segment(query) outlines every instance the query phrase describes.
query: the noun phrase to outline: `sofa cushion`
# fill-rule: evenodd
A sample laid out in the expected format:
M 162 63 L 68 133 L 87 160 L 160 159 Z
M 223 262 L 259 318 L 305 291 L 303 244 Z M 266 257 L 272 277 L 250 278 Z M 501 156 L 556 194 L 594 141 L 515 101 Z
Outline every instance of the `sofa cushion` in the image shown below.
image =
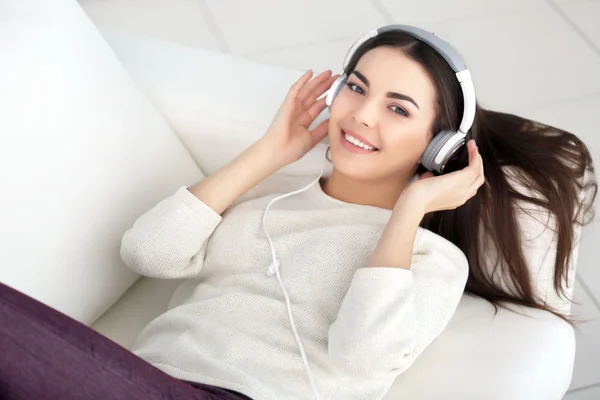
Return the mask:
M 495 316 L 493 306 L 479 298 L 464 296 L 448 326 L 440 337 L 417 359 L 412 367 L 399 376 L 383 400 L 410 399 L 436 400 L 440 399 L 493 400 L 503 400 L 560 399 L 569 386 L 572 374 L 575 348 L 575 338 L 572 328 L 554 315 L 539 310 L 519 309 L 528 316 L 500 308 Z M 134 284 L 120 300 L 108 312 L 95 322 L 92 328 L 126 348 L 130 349 L 143 328 L 155 318 L 167 310 L 171 296 L 181 281 L 152 279 L 144 277 Z M 456 384 L 465 377 L 472 378 L 467 385 Z
M 202 177 L 201 171 L 166 121 L 137 87 L 76 1 L 40 1 L 4 0 L 0 9 L 0 97 L 2 143 L 0 147 L 0 171 L 2 186 L 0 201 L 0 220 L 2 224 L 0 281 L 21 291 L 84 323 L 91 323 L 108 308 L 139 278 L 122 263 L 119 254 L 121 236 L 137 217 L 181 185 L 194 183 Z

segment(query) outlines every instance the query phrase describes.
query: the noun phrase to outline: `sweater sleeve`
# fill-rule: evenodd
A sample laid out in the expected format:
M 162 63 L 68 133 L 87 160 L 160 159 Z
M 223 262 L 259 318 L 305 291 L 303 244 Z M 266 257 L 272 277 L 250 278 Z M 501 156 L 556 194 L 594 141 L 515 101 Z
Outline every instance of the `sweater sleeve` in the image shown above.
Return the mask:
M 419 228 L 415 243 L 410 270 L 390 267 L 364 267 L 357 270 L 342 303 L 336 319 L 329 329 L 328 344 L 329 357 L 334 364 L 348 373 L 359 376 L 364 375 L 380 378 L 395 377 L 410 367 L 415 360 L 444 330 L 455 311 L 463 294 L 468 274 L 468 264 L 463 252 L 450 242 L 431 232 Z
M 171 196 L 163 200 L 136 220 L 133 226 L 124 233 L 121 243 L 120 253 L 123 260 L 128 267 L 142 275 L 166 279 L 176 279 L 196 276 L 202 268 L 207 241 L 221 221 L 222 217 L 190 192 L 186 187 L 181 187 Z

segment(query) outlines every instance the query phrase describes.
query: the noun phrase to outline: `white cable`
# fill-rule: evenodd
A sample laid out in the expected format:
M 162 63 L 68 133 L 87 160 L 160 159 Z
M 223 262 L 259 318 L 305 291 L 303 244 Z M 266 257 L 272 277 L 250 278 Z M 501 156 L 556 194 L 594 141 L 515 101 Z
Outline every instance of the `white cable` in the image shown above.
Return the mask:
M 315 400 L 320 400 L 320 398 L 312 372 L 309 366 L 308 361 L 294 322 L 291 306 L 288 294 L 282 281 L 279 271 L 279 262 L 277 259 L 274 245 L 270 236 L 266 228 L 266 217 L 269 209 L 274 202 L 305 191 L 319 181 L 324 171 L 325 161 L 319 175 L 319 176 L 307 186 L 299 190 L 276 197 L 270 201 L 265 210 L 262 222 L 263 230 L 268 240 L 271 249 L 272 263 L 268 270 L 271 271 L 271 267 L 273 267 L 280 286 L 284 294 L 288 312 L 290 323 L 298 345 L 313 392 Z M 328 147 L 325 152 L 325 156 L 327 155 Z

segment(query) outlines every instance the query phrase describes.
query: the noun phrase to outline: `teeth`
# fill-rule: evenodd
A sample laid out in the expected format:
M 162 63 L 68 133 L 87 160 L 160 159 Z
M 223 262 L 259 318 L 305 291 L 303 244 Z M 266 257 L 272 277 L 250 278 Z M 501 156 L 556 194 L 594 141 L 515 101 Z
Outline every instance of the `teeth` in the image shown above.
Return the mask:
M 365 148 L 363 149 L 370 150 L 375 150 L 375 148 L 371 146 L 369 146 L 350 135 L 349 135 L 346 133 L 344 133 L 344 136 L 347 141 L 358 147 Z

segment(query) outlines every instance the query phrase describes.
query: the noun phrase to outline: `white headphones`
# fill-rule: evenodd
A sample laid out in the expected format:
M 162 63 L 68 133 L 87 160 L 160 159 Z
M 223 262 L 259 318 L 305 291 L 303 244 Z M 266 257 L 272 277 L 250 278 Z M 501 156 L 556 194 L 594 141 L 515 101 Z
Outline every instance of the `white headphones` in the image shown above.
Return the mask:
M 462 89 L 464 103 L 463 116 L 458 131 L 443 131 L 434 136 L 421 157 L 421 164 L 429 170 L 443 173 L 446 165 L 456 155 L 458 151 L 466 142 L 466 136 L 474 121 L 476 108 L 476 96 L 470 72 L 467 68 L 463 58 L 450 44 L 439 38 L 432 33 L 410 25 L 389 25 L 372 30 L 360 39 L 351 47 L 346 56 L 343 67 L 345 72 L 353 55 L 360 46 L 368 40 L 380 34 L 390 31 L 397 31 L 404 32 L 427 44 L 440 54 L 454 71 Z M 326 103 L 330 108 L 334 100 L 346 83 L 348 75 L 344 72 L 333 84 L 327 95 Z

